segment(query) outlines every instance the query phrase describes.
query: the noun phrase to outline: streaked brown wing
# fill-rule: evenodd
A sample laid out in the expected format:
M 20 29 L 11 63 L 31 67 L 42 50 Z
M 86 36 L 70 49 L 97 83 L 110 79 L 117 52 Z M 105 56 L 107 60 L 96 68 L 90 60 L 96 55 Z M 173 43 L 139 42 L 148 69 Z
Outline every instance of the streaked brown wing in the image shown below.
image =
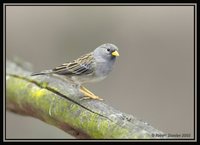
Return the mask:
M 53 73 L 61 75 L 79 75 L 92 73 L 94 69 L 94 59 L 92 55 L 92 53 L 91 53 L 84 55 L 81 57 L 71 62 L 66 63 L 53 69 Z

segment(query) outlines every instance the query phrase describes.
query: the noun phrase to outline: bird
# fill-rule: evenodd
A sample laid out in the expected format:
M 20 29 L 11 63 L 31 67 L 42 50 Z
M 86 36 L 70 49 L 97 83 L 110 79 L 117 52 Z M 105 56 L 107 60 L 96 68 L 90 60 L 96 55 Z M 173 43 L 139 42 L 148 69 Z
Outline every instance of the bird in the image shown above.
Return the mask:
M 30 76 L 43 75 L 54 74 L 62 76 L 66 76 L 72 80 L 75 84 L 77 84 L 79 90 L 84 94 L 85 98 L 92 99 L 103 100 L 103 99 L 95 95 L 90 91 L 83 86 L 83 84 L 87 83 L 98 82 L 106 78 L 110 72 L 111 72 L 117 56 L 119 56 L 118 47 L 115 45 L 110 43 L 106 43 L 99 46 L 91 52 L 81 56 L 78 58 L 72 61 L 64 63 L 52 69 L 42 71 L 38 73 L 34 73 Z

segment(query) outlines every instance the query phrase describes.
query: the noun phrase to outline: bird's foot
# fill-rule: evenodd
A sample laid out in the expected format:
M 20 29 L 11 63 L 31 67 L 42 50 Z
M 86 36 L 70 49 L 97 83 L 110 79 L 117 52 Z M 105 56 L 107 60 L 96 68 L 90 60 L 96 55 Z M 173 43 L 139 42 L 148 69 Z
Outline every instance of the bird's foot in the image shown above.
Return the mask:
M 96 98 L 87 97 L 89 96 L 85 96 L 79 100 L 90 100 L 88 99 L 98 100 L 102 101 L 103 99 L 97 96 L 94 97 Z
M 93 94 L 92 92 L 85 88 L 86 87 L 81 86 L 80 89 L 80 91 L 84 94 L 85 98 L 84 96 L 83 100 L 88 99 L 94 99 L 99 100 L 103 100 L 103 99 Z

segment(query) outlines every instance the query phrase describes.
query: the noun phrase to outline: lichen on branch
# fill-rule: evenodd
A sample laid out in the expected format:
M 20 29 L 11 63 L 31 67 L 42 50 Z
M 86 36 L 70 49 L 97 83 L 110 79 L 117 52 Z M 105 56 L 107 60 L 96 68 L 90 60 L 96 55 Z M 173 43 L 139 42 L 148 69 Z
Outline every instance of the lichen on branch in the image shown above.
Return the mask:
M 160 137 L 152 136 L 152 134 L 162 134 L 164 133 L 154 128 L 146 122 L 142 121 L 131 115 L 122 112 L 110 106 L 103 101 L 95 100 L 81 100 L 82 95 L 72 83 L 59 78 L 55 76 L 49 76 L 45 75 L 39 76 L 32 76 L 29 74 L 33 73 L 21 65 L 7 60 L 6 67 L 6 106 L 7 110 L 23 115 L 31 116 L 39 119 L 49 124 L 53 125 L 78 138 L 87 139 L 91 138 L 94 139 L 144 139 L 158 138 Z

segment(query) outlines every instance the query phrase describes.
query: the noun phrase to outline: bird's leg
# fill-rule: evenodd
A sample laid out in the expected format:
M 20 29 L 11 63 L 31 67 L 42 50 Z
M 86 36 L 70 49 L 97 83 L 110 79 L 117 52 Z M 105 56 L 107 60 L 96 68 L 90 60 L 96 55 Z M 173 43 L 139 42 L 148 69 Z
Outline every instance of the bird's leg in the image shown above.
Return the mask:
M 92 92 L 85 88 L 86 87 L 81 86 L 81 89 L 92 95 L 94 95 Z
M 103 100 L 103 99 L 95 95 L 90 91 L 84 87 L 82 86 L 80 86 L 80 90 L 86 97 L 86 99 L 90 98 L 99 100 Z

